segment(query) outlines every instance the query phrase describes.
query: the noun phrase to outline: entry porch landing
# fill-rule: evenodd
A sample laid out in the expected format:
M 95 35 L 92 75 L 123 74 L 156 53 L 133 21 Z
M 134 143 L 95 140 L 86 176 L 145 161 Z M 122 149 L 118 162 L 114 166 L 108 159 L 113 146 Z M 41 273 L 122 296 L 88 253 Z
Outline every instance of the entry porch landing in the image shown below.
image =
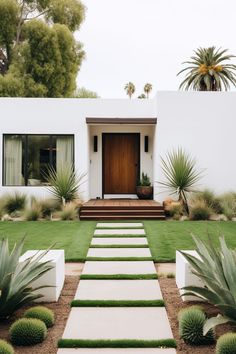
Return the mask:
M 163 220 L 165 219 L 165 215 L 163 207 L 161 204 L 153 200 L 143 200 L 121 199 L 91 199 L 82 206 L 80 213 L 80 219 L 83 220 L 143 220 L 148 219 Z

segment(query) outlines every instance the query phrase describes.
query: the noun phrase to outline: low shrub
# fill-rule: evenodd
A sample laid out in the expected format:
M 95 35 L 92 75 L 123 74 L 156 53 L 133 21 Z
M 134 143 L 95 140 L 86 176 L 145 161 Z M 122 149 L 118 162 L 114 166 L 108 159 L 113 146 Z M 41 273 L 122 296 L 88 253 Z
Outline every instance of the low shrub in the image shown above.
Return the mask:
M 14 354 L 14 350 L 12 346 L 8 343 L 5 341 L 0 339 L 0 354 Z
M 40 205 L 42 217 L 45 218 L 51 218 L 53 212 L 60 209 L 60 204 L 57 200 L 51 199 L 46 199 L 38 201 L 38 205 Z
M 36 205 L 32 205 L 30 209 L 26 210 L 25 215 L 25 219 L 28 221 L 37 221 L 41 216 L 41 210 L 40 206 Z
M 175 217 L 177 214 L 180 218 L 181 215 L 183 215 L 183 205 L 180 203 L 173 203 L 172 205 L 171 203 L 168 209 L 169 214 L 171 217 Z
M 212 190 L 208 189 L 203 189 L 205 190 L 201 191 L 195 193 L 193 201 L 204 201 L 208 207 L 218 214 L 223 212 L 222 209 L 221 203 L 220 202 L 220 198 L 217 196 L 215 194 Z
M 40 320 L 44 322 L 47 328 L 52 327 L 54 324 L 55 320 L 53 311 L 43 306 L 37 306 L 29 309 L 24 313 L 24 317 L 27 318 L 35 318 Z
M 216 354 L 235 354 L 236 352 L 236 333 L 227 333 L 223 335 L 218 339 L 216 347 Z
M 202 200 L 202 201 L 199 200 L 192 205 L 190 209 L 190 219 L 193 220 L 207 220 L 209 219 L 212 212 L 211 208 Z
M 10 328 L 10 338 L 12 343 L 16 345 L 23 346 L 28 346 L 37 344 L 43 342 L 43 341 L 46 337 L 47 333 L 47 328 L 44 322 L 38 319 L 32 318 L 22 318 L 13 323 L 11 327 Z
M 220 196 L 220 204 L 222 208 L 223 214 L 230 220 L 234 217 L 236 216 L 236 193 L 232 192 L 228 192 Z
M 204 345 L 213 343 L 215 340 L 215 336 L 213 330 L 210 330 L 204 337 L 203 332 L 203 327 L 206 321 L 206 316 L 201 308 L 196 306 L 193 306 L 180 311 L 178 316 L 179 322 L 179 334 L 186 344 L 193 345 Z
M 75 204 L 73 203 L 67 203 L 66 205 L 62 207 L 62 209 L 58 214 L 58 215 L 61 219 L 62 220 L 76 220 L 74 219 L 78 218 L 78 210 Z
M 10 194 L 5 196 L 4 199 L 4 209 L 6 213 L 10 214 L 20 210 L 22 210 L 25 208 L 26 204 L 26 195 L 18 192 L 13 193 L 15 194 Z

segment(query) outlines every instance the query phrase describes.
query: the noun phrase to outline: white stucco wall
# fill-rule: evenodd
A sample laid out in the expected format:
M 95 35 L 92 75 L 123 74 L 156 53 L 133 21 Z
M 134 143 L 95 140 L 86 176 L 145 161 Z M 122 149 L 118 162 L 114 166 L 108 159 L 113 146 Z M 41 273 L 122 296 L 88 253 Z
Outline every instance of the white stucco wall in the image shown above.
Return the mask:
M 75 167 L 78 172 L 87 172 L 87 181 L 83 186 L 83 195 L 84 199 L 101 196 L 101 136 L 102 132 L 141 132 L 141 170 L 148 173 L 153 178 L 155 189 L 155 199 L 160 201 L 164 199 L 167 193 L 162 193 L 158 181 L 163 180 L 160 165 L 160 155 L 164 156 L 170 149 L 181 146 L 197 159 L 199 168 L 205 169 L 204 176 L 198 188 L 209 187 L 219 193 L 229 190 L 236 190 L 235 138 L 236 126 L 236 92 L 227 93 L 207 92 L 158 92 L 156 98 L 151 100 L 107 99 L 39 99 L 17 98 L 0 98 L 0 155 L 2 161 L 2 134 L 75 134 Z M 122 125 L 112 126 L 88 126 L 85 121 L 85 117 L 120 118 L 157 118 L 156 135 L 154 126 L 126 126 Z M 15 189 L 35 195 L 46 196 L 48 193 L 45 187 L 2 187 L 2 163 L 0 163 L 0 194 Z M 150 135 L 150 150 L 149 154 L 143 154 L 143 135 Z M 97 134 L 99 138 L 98 153 L 94 154 L 92 150 L 92 136 Z
M 3 144 L 2 140 L 3 134 L 75 134 L 75 167 L 78 173 L 85 172 L 87 173 L 86 183 L 82 185 L 83 197 L 86 201 L 89 197 L 90 165 L 89 147 L 91 143 L 88 126 L 86 123 L 86 117 L 129 118 L 151 118 L 156 117 L 155 104 L 153 100 L 104 99 L 41 99 L 19 98 L 0 98 L 0 113 L 1 117 L 0 134 L 0 155 L 2 158 L 2 148 Z M 6 187 L 2 186 L 2 162 L 0 165 L 0 194 L 10 191 L 19 190 L 37 196 L 43 197 L 49 195 L 45 187 Z M 91 184 L 91 188 L 96 196 L 100 193 L 100 189 L 95 191 Z M 98 175 L 96 177 L 96 184 L 101 185 L 102 181 L 97 179 Z
M 155 144 L 154 180 L 158 181 L 162 180 L 162 175 L 160 165 L 160 155 L 163 156 L 170 150 L 179 146 L 183 147 L 187 151 L 194 157 L 196 157 L 198 165 L 200 169 L 205 169 L 204 176 L 199 183 L 199 188 L 208 187 L 219 193 L 230 190 L 236 190 L 236 144 L 235 140 L 236 126 L 236 92 L 158 92 L 156 98 L 158 123 Z M 163 192 L 156 182 L 155 195 L 156 199 L 161 200 L 168 194 Z

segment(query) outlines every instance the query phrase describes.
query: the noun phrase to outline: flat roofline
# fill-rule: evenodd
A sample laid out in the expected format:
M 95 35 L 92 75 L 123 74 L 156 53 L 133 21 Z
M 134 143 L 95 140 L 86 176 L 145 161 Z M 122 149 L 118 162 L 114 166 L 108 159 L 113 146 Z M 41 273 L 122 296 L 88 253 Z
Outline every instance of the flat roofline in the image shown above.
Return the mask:
M 156 125 L 157 123 L 157 118 L 111 118 L 91 117 L 87 117 L 86 119 L 86 123 L 95 125 L 96 124 L 126 124 L 145 125 L 149 124 L 150 125 Z

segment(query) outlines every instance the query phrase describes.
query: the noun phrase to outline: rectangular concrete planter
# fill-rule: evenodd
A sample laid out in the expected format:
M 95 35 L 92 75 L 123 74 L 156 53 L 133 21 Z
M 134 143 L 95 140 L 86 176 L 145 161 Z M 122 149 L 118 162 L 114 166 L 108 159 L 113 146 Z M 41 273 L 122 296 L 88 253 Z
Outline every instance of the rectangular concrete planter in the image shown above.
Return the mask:
M 64 250 L 50 250 L 39 262 L 44 262 L 50 260 L 50 264 L 54 267 L 44 274 L 38 279 L 31 283 L 32 287 L 36 287 L 44 285 L 50 286 L 51 287 L 40 289 L 34 292 L 44 296 L 36 301 L 39 302 L 54 302 L 58 301 L 61 292 L 64 284 L 65 276 L 65 261 Z M 34 256 L 37 252 L 41 253 L 44 251 L 30 250 L 21 256 L 19 262 L 24 262 L 28 258 Z
M 183 255 L 178 251 L 176 251 L 176 283 L 179 290 L 180 294 L 184 294 L 184 291 L 180 289 L 187 286 L 199 286 L 203 287 L 204 285 L 201 280 L 197 276 L 192 273 L 192 268 Z M 194 296 L 183 296 L 181 297 L 183 301 L 200 301 L 202 300 Z M 199 257 L 196 251 L 192 250 L 185 250 L 183 251 L 195 257 L 200 258 Z

